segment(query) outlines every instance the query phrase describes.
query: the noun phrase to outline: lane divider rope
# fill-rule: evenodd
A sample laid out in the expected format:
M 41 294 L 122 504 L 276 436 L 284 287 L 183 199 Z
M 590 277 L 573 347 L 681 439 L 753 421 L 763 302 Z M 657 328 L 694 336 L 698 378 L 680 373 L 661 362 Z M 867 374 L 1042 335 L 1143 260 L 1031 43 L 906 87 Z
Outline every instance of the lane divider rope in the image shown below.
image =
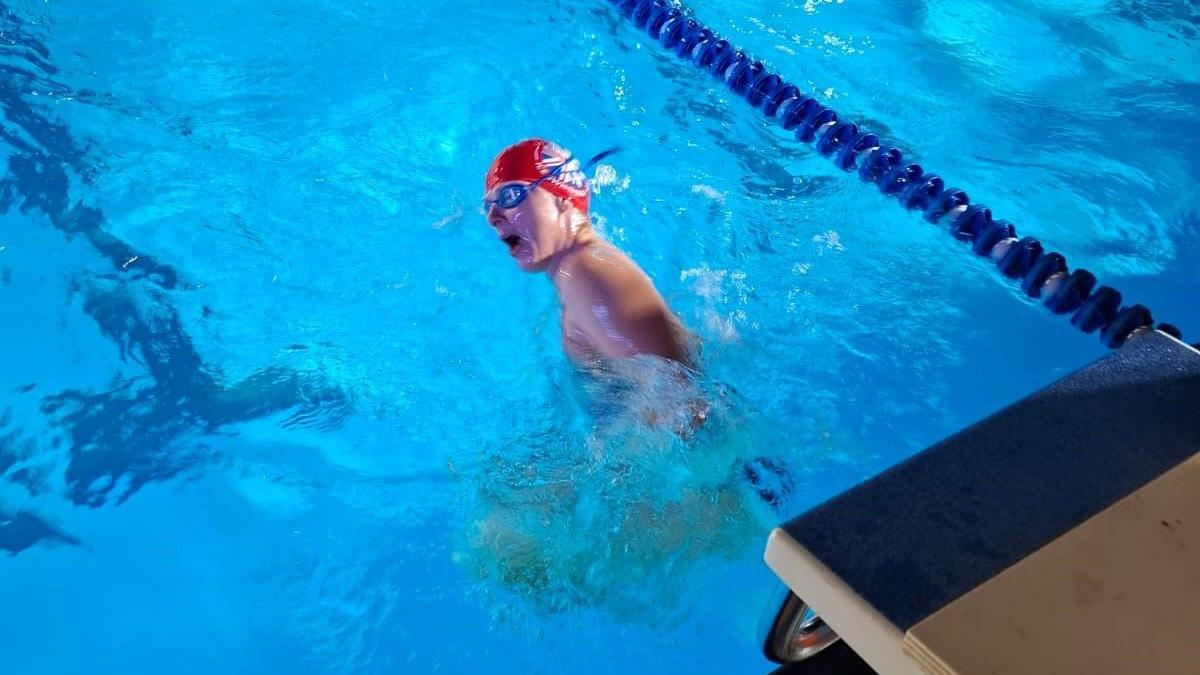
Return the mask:
M 817 152 L 845 171 L 855 171 L 863 181 L 875 184 L 883 194 L 896 198 L 904 208 L 922 213 L 926 221 L 946 227 L 953 237 L 970 245 L 975 254 L 992 260 L 1003 275 L 1018 282 L 1026 296 L 1040 300 L 1053 314 L 1070 315 L 1070 323 L 1085 333 L 1099 332 L 1101 343 L 1110 348 L 1120 347 L 1132 333 L 1155 325 L 1150 310 L 1141 304 L 1123 305 L 1122 293 L 1104 284 L 1096 288 L 1097 278 L 1084 268 L 1070 270 L 1063 254 L 1045 251 L 1041 242 L 1032 236 L 1019 237 L 1013 223 L 994 218 L 989 207 L 972 203 L 964 190 L 946 187 L 944 178 L 926 171 L 921 165 L 906 161 L 901 151 L 808 95 L 711 30 L 695 21 L 686 10 L 665 0 L 605 0 L 661 46 L 726 83 L 729 89 L 805 143 L 814 145 Z M 1163 323 L 1156 328 L 1181 340 L 1181 332 L 1173 325 Z

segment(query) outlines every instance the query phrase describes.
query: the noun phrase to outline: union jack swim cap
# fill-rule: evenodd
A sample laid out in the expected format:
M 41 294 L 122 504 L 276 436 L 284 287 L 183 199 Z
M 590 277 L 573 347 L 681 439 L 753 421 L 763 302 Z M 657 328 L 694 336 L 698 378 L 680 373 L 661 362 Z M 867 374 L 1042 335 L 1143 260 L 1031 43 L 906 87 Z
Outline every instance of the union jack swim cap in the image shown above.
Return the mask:
M 533 182 L 564 162 L 571 156 L 567 150 L 550 141 L 535 138 L 521 141 L 506 148 L 494 160 L 485 178 L 485 193 L 490 191 L 497 185 L 510 181 Z M 538 187 L 544 189 L 557 196 L 567 199 L 582 213 L 588 214 L 590 191 L 588 182 L 578 160 L 573 159 L 555 176 L 540 183 Z

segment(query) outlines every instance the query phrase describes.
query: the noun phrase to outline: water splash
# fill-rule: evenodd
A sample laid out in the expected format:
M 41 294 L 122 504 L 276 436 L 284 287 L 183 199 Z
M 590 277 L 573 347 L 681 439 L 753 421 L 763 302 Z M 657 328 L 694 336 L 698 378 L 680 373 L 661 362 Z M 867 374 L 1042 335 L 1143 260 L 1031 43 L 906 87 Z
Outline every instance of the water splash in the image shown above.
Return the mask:
M 587 410 L 584 434 L 561 430 L 572 425 L 549 419 L 541 430 L 523 435 L 505 446 L 483 452 L 471 476 L 465 476 L 473 511 L 460 559 L 477 575 L 525 601 L 536 611 L 563 612 L 594 607 L 643 622 L 660 618 L 664 600 L 684 592 L 688 570 L 706 559 L 739 557 L 759 540 L 772 515 L 745 470 L 763 451 L 744 405 L 732 389 L 668 360 L 646 356 L 604 363 L 602 367 L 578 375 L 576 393 Z

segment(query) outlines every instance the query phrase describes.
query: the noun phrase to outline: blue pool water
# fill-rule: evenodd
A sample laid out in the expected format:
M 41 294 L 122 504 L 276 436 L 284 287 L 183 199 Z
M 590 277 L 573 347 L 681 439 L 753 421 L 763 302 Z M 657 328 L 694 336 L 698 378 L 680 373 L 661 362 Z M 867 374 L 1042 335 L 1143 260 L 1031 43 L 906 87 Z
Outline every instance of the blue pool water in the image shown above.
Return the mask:
M 312 673 L 762 671 L 754 627 L 773 580 L 759 559 L 768 528 L 1103 353 L 1099 343 L 1034 305 L 963 247 L 799 145 L 698 72 L 651 45 L 604 2 L 207 2 L 109 2 L 5 0 L 0 5 L 0 144 L 7 158 L 0 198 L 0 644 L 8 673 L 267 672 Z M 1200 69 L 1200 13 L 1187 1 L 731 0 L 694 6 L 702 19 L 841 111 L 893 139 L 923 163 L 1195 338 L 1200 277 Z M 547 282 L 518 272 L 477 213 L 483 172 L 500 147 L 531 134 L 552 137 L 583 155 L 617 143 L 626 148 L 596 172 L 596 224 L 645 268 L 673 307 L 703 341 L 705 382 L 723 393 L 722 425 L 690 445 L 635 428 L 599 433 L 586 415 L 558 344 L 556 306 Z M 782 458 L 795 488 L 777 511 L 732 488 L 717 466 L 754 455 Z M 497 517 L 532 550 L 521 568 L 489 533 Z M 716 493 L 731 495 L 728 509 L 703 506 Z

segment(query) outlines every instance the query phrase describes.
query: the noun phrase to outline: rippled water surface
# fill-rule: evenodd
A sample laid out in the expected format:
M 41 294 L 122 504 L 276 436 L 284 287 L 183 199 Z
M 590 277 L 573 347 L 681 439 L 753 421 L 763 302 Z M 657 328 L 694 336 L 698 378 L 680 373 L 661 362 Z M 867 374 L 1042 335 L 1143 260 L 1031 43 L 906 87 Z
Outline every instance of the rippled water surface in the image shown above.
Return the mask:
M 107 2 L 5 0 L 0 5 L 0 146 L 7 157 L 0 198 L 0 638 L 7 672 L 575 672 L 660 671 L 763 672 L 754 627 L 773 580 L 759 559 L 768 528 L 1103 353 L 1099 343 L 1035 306 L 962 246 L 800 145 L 708 78 L 649 43 L 601 0 L 578 2 Z M 1200 15 L 1190 2 L 739 0 L 695 5 L 696 16 L 1017 224 L 1195 337 L 1200 276 L 1200 77 Z M 556 303 L 546 280 L 518 272 L 477 211 L 483 173 L 499 148 L 531 134 L 554 138 L 581 154 L 623 145 L 595 174 L 595 225 L 644 267 L 704 347 L 699 391 L 715 404 L 713 422 L 690 438 L 635 423 L 637 405 L 668 409 L 675 380 L 657 364 L 636 364 L 648 386 L 602 419 L 589 416 L 589 390 L 559 352 Z M 744 477 L 746 464 L 783 499 L 772 507 Z

